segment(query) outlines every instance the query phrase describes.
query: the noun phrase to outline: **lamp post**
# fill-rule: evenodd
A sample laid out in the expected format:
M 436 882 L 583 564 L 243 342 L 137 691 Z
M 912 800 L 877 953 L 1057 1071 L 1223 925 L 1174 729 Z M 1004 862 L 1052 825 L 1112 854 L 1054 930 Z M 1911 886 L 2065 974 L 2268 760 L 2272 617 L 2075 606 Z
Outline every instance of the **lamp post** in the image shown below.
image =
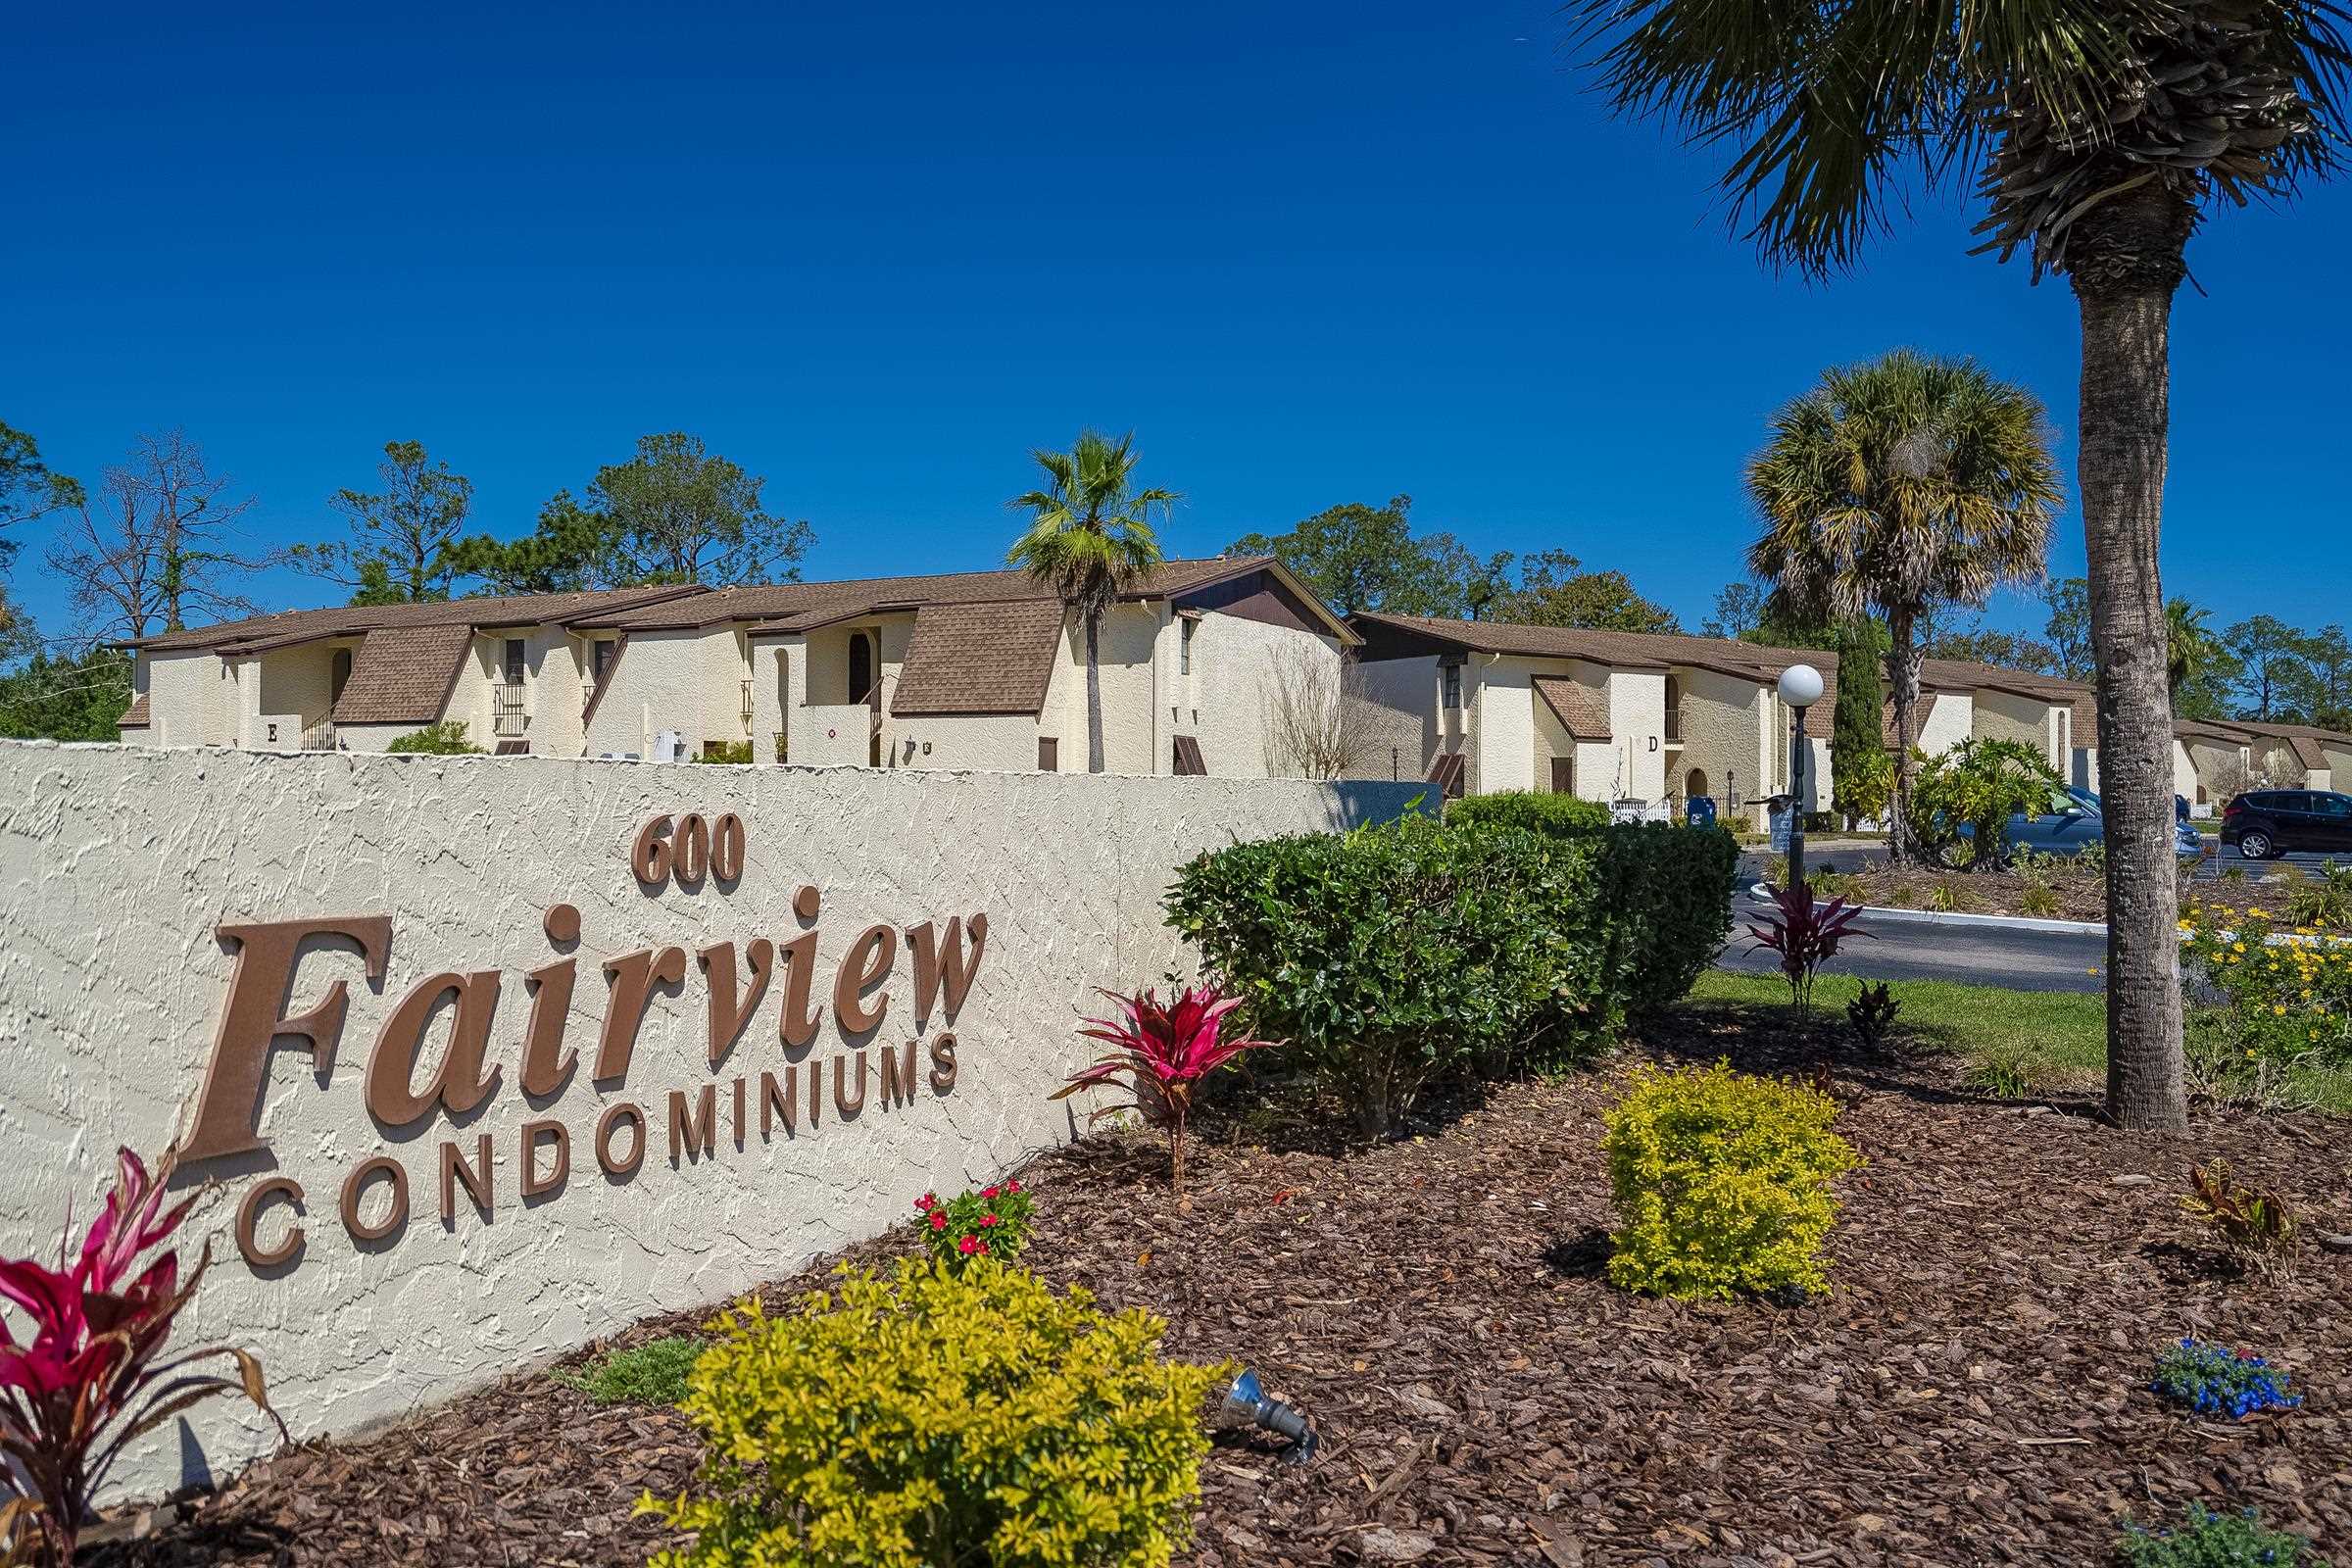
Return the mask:
M 1824 690 L 1824 678 L 1814 666 L 1799 662 L 1785 668 L 1778 679 L 1778 690 L 1782 700 L 1792 709 L 1790 789 L 1792 799 L 1788 856 L 1788 881 L 1790 888 L 1806 886 L 1804 863 L 1804 815 L 1807 744 L 1804 735 L 1804 719 L 1807 709 L 1821 698 Z

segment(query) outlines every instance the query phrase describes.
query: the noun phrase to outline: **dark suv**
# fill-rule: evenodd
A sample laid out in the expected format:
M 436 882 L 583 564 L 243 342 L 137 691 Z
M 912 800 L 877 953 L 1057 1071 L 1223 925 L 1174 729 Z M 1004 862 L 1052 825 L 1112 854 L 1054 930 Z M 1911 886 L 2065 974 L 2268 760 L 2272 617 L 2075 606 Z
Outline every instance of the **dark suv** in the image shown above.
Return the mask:
M 2268 790 L 2243 793 L 2230 802 L 2224 811 L 2220 838 L 2225 846 L 2235 845 L 2246 859 L 2265 859 L 2292 850 L 2331 854 L 2352 852 L 2352 795 L 2307 790 Z

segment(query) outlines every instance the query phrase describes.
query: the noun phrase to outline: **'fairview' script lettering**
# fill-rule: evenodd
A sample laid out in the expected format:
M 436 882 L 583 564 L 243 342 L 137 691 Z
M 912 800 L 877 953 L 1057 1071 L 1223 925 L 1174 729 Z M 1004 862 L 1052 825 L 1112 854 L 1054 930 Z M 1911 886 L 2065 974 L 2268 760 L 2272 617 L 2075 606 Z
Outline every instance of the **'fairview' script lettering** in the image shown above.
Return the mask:
M 288 1013 L 305 956 L 323 962 L 336 944 L 357 947 L 370 984 L 385 980 L 393 935 L 390 917 L 372 915 L 220 925 L 218 936 L 237 951 L 228 990 L 181 1158 L 192 1161 L 263 1150 L 269 1143 L 258 1134 L 270 1051 L 282 1040 L 310 1050 L 321 1088 L 327 1081 L 348 1010 L 347 981 L 337 978 L 314 1005 Z M 407 1128 L 440 1108 L 464 1116 L 499 1091 L 504 1072 L 485 1058 L 504 978 L 496 969 L 433 975 L 412 989 L 383 1026 L 367 1066 L 365 1103 L 385 1129 Z M 790 971 L 779 995 L 777 1036 L 796 1048 L 814 1038 L 817 1019 L 808 1007 L 818 944 L 813 929 L 780 945 L 760 937 L 750 946 L 750 984 L 739 987 L 734 944 L 720 943 L 701 951 L 709 986 L 709 1061 L 714 1066 L 740 1039 L 768 989 L 772 964 L 780 958 Z M 624 1080 L 648 1005 L 659 986 L 683 984 L 690 967 L 684 950 L 672 947 L 614 956 L 602 965 L 610 985 L 594 1061 L 599 1083 Z M 924 1020 L 936 1004 L 952 1022 L 986 952 L 987 915 L 906 928 L 906 947 L 914 955 L 914 1015 Z M 518 1064 L 523 1093 L 552 1094 L 569 1079 L 575 1054 L 564 1048 L 573 970 L 569 959 L 528 971 L 535 991 Z M 889 982 L 901 943 L 898 929 L 878 925 L 860 932 L 837 962 L 832 998 L 839 1027 L 858 1036 L 880 1027 L 889 999 L 875 994 Z M 421 1093 L 413 1084 L 427 1035 L 443 1013 L 449 1038 L 440 1065 Z M 577 939 L 580 915 L 571 906 L 556 906 L 545 918 L 549 940 L 562 946 Z M 803 889 L 799 906 L 813 913 L 814 889 Z

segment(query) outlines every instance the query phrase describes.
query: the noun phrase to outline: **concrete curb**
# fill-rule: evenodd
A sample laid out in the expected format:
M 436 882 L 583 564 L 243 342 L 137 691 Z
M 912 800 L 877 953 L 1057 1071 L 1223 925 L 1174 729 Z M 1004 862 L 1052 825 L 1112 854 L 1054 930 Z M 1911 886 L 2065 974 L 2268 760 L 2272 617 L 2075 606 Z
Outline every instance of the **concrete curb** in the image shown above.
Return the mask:
M 2016 916 L 1920 910 L 1862 905 L 1860 910 L 1873 918 L 1887 921 L 2051 934 L 2105 936 L 2108 928 L 2105 922 L 2071 921 Z M 1770 902 L 1761 883 L 1751 886 L 1750 895 L 1763 902 Z

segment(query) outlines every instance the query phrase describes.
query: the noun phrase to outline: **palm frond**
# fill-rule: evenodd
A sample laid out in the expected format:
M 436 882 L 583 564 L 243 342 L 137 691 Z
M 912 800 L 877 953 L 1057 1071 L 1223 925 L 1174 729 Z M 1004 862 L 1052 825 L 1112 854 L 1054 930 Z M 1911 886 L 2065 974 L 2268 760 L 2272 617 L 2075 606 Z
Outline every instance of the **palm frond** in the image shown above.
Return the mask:
M 1693 142 L 1729 151 L 1719 186 L 1736 224 L 1772 261 L 1817 274 L 1850 268 L 1867 242 L 1900 212 L 1908 194 L 1965 180 L 1988 201 L 1985 247 L 2004 254 L 2030 243 L 2037 267 L 2065 265 L 2067 231 L 2107 199 L 2155 178 L 2194 206 L 2217 192 L 2239 204 L 2332 167 L 2340 153 L 2339 105 L 2351 63 L 2340 0 L 1949 0 L 1942 4 L 1864 4 L 1831 0 L 1569 0 L 1572 46 L 1598 69 L 1604 89 L 1622 112 L 1669 119 Z

